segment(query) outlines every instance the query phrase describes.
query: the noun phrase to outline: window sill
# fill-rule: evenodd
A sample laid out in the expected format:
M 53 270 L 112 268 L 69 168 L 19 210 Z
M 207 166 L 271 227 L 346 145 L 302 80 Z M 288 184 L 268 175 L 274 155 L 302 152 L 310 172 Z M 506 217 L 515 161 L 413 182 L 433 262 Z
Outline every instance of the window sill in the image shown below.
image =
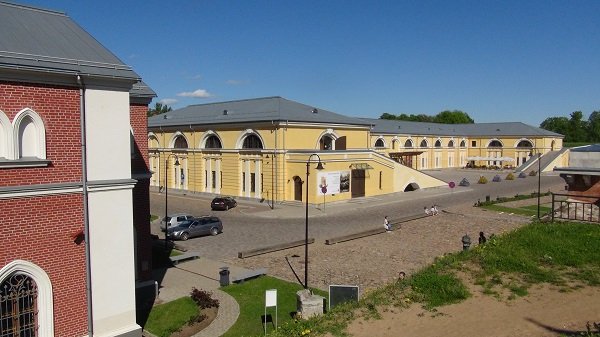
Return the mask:
M 51 161 L 42 159 L 24 159 L 12 160 L 0 159 L 0 169 L 9 168 L 19 168 L 42 167 L 46 167 L 50 165 Z

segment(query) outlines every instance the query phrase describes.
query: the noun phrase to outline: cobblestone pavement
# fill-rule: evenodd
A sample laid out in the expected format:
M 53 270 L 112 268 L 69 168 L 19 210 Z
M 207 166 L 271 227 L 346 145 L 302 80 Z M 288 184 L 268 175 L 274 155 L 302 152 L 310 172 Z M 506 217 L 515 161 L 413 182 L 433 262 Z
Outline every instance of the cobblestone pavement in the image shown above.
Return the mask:
M 514 229 L 528 222 L 531 218 L 488 211 L 468 205 L 446 209 L 438 215 L 404 223 L 401 228 L 389 233 L 385 233 L 327 246 L 321 241 L 309 246 L 309 285 L 325 290 L 332 284 L 343 284 L 358 285 L 363 292 L 396 280 L 400 271 L 404 271 L 409 275 L 426 265 L 433 262 L 435 257 L 448 253 L 462 250 L 461 236 L 468 234 L 476 246 L 479 232 L 483 231 L 486 235 L 503 233 Z M 296 282 L 296 278 L 286 260 L 286 256 L 302 281 L 304 276 L 304 246 L 244 259 L 233 259 L 228 261 L 247 268 L 267 267 L 270 275 Z

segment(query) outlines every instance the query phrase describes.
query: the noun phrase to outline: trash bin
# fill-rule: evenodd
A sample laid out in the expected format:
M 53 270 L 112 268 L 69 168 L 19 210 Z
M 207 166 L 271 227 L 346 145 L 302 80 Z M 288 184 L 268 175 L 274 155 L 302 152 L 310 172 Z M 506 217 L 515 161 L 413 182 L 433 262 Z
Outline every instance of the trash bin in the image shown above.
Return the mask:
M 230 272 L 228 268 L 229 267 L 222 267 L 219 272 L 220 278 L 220 286 L 228 286 L 230 283 Z
M 486 195 L 486 202 L 490 202 L 490 196 L 488 195 Z
M 471 238 L 467 235 L 469 234 L 465 234 L 462 238 L 461 240 L 463 245 L 463 251 L 464 251 L 468 250 L 471 244 Z

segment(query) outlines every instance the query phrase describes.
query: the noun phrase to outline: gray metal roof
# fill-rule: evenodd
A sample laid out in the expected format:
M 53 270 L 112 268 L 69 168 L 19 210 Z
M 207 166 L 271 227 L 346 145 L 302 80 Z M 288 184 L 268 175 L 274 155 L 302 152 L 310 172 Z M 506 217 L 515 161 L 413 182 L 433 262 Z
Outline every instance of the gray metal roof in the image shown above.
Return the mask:
M 518 136 L 537 136 L 562 137 L 562 135 L 536 127 L 519 122 L 484 123 L 466 124 L 448 124 L 406 121 L 361 118 L 362 120 L 370 123 L 374 126 L 372 130 L 373 133 L 392 134 L 419 135 L 448 136 L 467 136 L 472 137 L 480 136 L 485 137 Z
M 570 151 L 573 152 L 600 152 L 600 144 L 590 144 L 592 145 L 588 145 L 577 147 L 571 148 Z
M 64 13 L 0 1 L 0 68 L 33 70 L 54 73 L 78 73 L 89 76 L 138 80 L 139 76 L 131 69 L 72 20 Z
M 238 123 L 261 122 L 269 121 L 338 124 L 368 127 L 369 123 L 357 118 L 349 117 L 332 112 L 279 97 L 266 97 L 253 99 L 193 105 L 148 118 L 148 127 L 169 126 L 219 124 Z
M 156 93 L 144 82 L 142 81 L 138 81 L 140 82 L 135 83 L 130 91 L 130 96 L 134 97 L 147 98 L 152 98 L 157 97 Z

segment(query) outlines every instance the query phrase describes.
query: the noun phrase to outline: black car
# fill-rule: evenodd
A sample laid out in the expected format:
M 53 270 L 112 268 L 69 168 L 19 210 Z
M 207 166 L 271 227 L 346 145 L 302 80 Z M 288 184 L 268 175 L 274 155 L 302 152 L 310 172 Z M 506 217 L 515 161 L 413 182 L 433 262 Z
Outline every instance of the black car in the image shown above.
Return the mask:
M 167 236 L 171 239 L 175 239 L 186 240 L 193 237 L 204 235 L 216 235 L 222 232 L 223 228 L 222 222 L 218 217 L 210 216 L 206 216 L 204 217 L 196 218 L 192 220 L 187 220 L 174 227 L 169 227 Z
M 211 205 L 211 209 L 214 210 L 227 210 L 229 209 L 237 206 L 237 203 L 235 199 L 231 197 L 217 197 L 212 200 Z

